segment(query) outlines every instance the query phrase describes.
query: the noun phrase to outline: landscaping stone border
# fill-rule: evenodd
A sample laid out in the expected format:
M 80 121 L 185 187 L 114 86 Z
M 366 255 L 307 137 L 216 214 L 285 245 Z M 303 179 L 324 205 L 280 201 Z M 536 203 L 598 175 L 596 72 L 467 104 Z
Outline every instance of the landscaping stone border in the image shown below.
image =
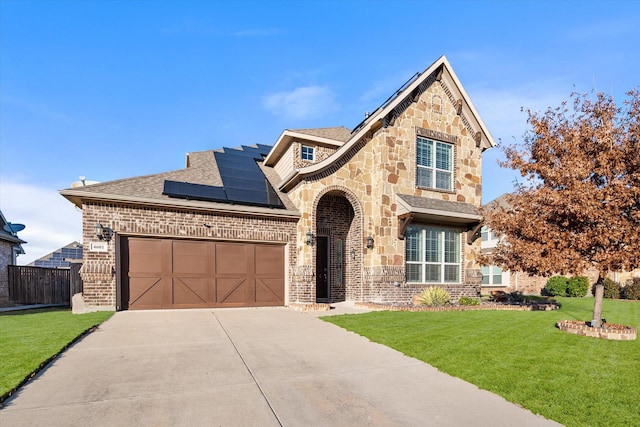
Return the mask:
M 591 327 L 587 322 L 578 320 L 564 320 L 556 322 L 556 325 L 561 331 L 578 335 L 613 340 L 631 341 L 637 339 L 637 329 L 629 326 L 605 323 L 603 327 Z
M 555 303 L 510 304 L 491 303 L 472 306 L 453 305 L 437 307 L 430 307 L 411 305 L 398 305 L 371 303 L 367 303 L 355 302 L 356 307 L 366 308 L 375 311 L 400 311 L 423 312 L 466 311 L 488 310 L 525 311 L 547 311 L 554 310 L 559 308 L 559 304 Z
M 331 306 L 327 303 L 292 303 L 287 306 L 291 309 L 295 311 L 305 312 L 310 311 L 331 311 Z

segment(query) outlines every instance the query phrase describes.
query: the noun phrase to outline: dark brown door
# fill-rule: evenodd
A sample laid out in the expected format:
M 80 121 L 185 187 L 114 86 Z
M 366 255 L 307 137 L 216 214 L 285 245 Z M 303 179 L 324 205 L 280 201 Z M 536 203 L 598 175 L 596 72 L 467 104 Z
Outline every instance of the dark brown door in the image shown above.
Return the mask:
M 329 298 L 329 292 L 328 261 L 328 237 L 324 236 L 317 236 L 316 257 L 316 299 L 320 301 L 327 301 Z
M 138 309 L 259 306 L 271 306 L 284 305 L 284 246 L 276 245 L 142 238 L 126 238 L 121 246 L 121 267 L 123 271 L 122 290 L 123 308 Z

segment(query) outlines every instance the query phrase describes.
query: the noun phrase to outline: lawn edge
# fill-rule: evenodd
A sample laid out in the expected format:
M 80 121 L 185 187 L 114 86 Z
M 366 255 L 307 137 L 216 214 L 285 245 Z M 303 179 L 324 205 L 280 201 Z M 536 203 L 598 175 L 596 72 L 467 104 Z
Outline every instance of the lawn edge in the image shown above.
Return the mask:
M 79 334 L 69 342 L 63 346 L 60 350 L 39 364 L 39 366 L 27 375 L 24 379 L 19 382 L 17 386 L 11 389 L 0 396 L 0 408 L 4 407 L 4 402 L 12 396 L 34 377 L 43 370 L 56 358 L 67 350 L 67 349 L 78 341 L 98 328 L 101 324 L 97 324 L 85 330 Z

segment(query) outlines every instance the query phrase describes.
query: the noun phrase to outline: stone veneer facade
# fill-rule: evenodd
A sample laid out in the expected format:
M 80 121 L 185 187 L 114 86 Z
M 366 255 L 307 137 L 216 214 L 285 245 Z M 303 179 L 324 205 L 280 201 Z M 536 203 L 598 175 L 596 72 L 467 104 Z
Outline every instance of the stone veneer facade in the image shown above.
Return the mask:
M 432 76 L 421 84 L 422 93 L 416 102 L 404 101 L 393 124 L 388 123 L 356 144 L 345 156 L 326 169 L 312 176 L 307 176 L 287 193 L 302 215 L 297 225 L 298 242 L 303 242 L 305 234 L 310 231 L 317 235 L 326 234 L 324 221 L 328 215 L 318 208 L 326 194 L 342 198 L 352 206 L 354 216 L 344 252 L 349 255 L 354 250 L 357 257 L 349 262 L 345 298 L 360 301 L 383 302 L 407 302 L 426 285 L 405 283 L 405 241 L 398 238 L 398 193 L 481 206 L 481 148 L 476 146 L 471 127 L 466 118 L 457 112 L 454 98 L 444 81 L 438 81 Z M 437 136 L 448 141 L 455 141 L 454 156 L 454 191 L 442 191 L 416 187 L 416 135 Z M 454 299 L 464 296 L 478 296 L 480 291 L 478 274 L 480 266 L 475 262 L 475 255 L 480 249 L 479 241 L 468 245 L 464 231 L 461 235 L 462 275 L 461 284 L 439 284 L 449 291 Z M 293 286 L 308 289 L 315 288 L 314 269 L 316 254 L 313 248 L 300 243 L 297 248 L 297 263 L 294 267 Z M 373 236 L 375 243 L 372 249 L 366 249 L 366 236 Z M 311 298 L 304 298 L 302 302 L 316 302 Z M 427 223 L 433 225 L 452 226 L 447 224 Z M 305 297 L 311 297 L 311 292 L 304 292 Z M 462 232 L 467 229 L 453 226 Z
M 295 219 L 281 219 L 241 215 L 206 213 L 190 210 L 147 207 L 115 203 L 84 203 L 83 208 L 83 239 L 85 246 L 83 265 L 80 272 L 84 283 L 83 295 L 85 305 L 91 309 L 113 310 L 116 306 L 116 239 L 125 236 L 143 236 L 224 241 L 244 241 L 267 242 L 288 245 L 286 265 L 295 266 L 295 251 L 290 249 L 296 247 L 296 227 Z M 108 252 L 90 252 L 90 242 L 98 241 L 92 226 L 97 223 L 109 224 L 115 233 L 108 245 Z M 285 285 L 286 298 L 293 302 L 297 299 L 290 286 Z

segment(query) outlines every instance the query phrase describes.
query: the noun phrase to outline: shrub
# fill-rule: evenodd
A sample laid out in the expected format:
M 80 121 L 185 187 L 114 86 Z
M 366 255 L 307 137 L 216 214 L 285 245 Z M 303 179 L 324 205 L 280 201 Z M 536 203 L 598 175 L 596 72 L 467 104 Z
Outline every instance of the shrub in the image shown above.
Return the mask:
M 428 306 L 443 306 L 449 304 L 451 298 L 449 293 L 445 290 L 439 287 L 429 287 L 424 289 L 418 297 L 418 301 L 419 305 Z
M 461 297 L 458 301 L 459 304 L 465 306 L 473 306 L 480 305 L 480 300 L 476 298 L 466 297 Z
M 565 296 L 567 292 L 568 280 L 565 276 L 551 276 L 548 280 L 543 292 L 545 295 L 554 296 Z
M 627 282 L 627 283 L 623 290 L 624 296 L 626 299 L 635 300 L 640 300 L 640 277 L 634 277 L 631 281 Z
M 604 283 L 604 298 L 617 299 L 621 298 L 621 292 L 622 286 L 618 283 L 609 278 L 605 278 Z M 595 283 L 592 288 L 592 292 L 595 296 Z
M 569 279 L 568 284 L 566 290 L 566 295 L 570 297 L 585 297 L 588 291 L 589 287 L 589 279 L 584 276 L 576 276 Z

